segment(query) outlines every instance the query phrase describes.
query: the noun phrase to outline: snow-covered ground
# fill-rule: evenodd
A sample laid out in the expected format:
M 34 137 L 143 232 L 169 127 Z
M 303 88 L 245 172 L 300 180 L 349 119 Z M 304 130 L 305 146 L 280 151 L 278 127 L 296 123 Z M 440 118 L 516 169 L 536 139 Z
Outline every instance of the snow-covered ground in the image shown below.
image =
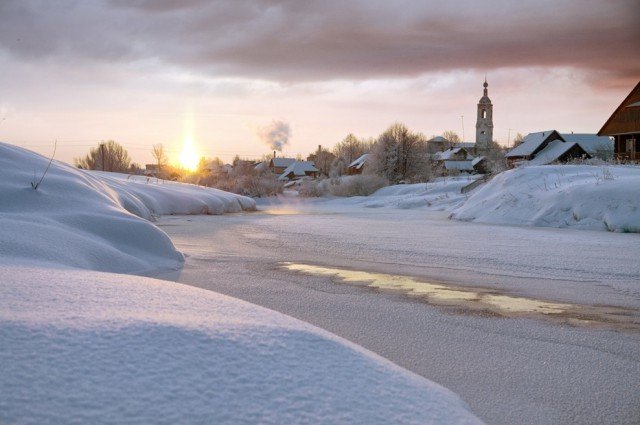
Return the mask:
M 252 200 L 218 191 L 168 183 L 157 184 L 124 176 L 82 171 L 55 161 L 37 191 L 30 186 L 46 168 L 48 159 L 8 144 L 0 144 L 0 422 L 23 424 L 58 423 L 404 423 L 469 424 L 481 423 L 456 394 L 342 339 L 290 317 L 216 293 L 164 281 L 118 273 L 144 273 L 180 268 L 183 258 L 167 235 L 149 221 L 157 214 L 235 212 L 256 207 Z
M 386 207 L 365 208 L 375 197 L 326 200 L 283 197 L 279 203 L 259 201 L 258 214 L 187 217 L 163 217 L 158 223 L 187 256 L 184 268 L 168 277 L 252 302 L 297 317 L 356 343 L 458 393 L 485 422 L 495 424 L 637 424 L 640 413 L 640 332 L 640 239 L 637 234 L 542 227 L 496 225 L 448 219 L 449 211 L 433 211 L 427 206 L 410 209 L 398 208 L 392 194 Z M 442 307 L 419 294 L 419 284 L 412 293 L 367 287 L 376 276 L 365 277 L 362 285 L 350 284 L 338 276 L 293 272 L 285 265 L 293 263 L 304 269 L 320 268 L 372 273 L 396 283 L 411 279 L 454 289 L 468 288 L 468 291 L 572 305 L 584 314 L 578 316 L 533 314 L 524 315 L 477 310 L 463 302 L 452 301 L 453 307 Z M 385 190 L 411 190 L 410 185 Z M 596 317 L 604 310 L 613 314 Z
M 369 424 L 408 423 L 480 424 L 456 395 L 365 350 L 312 326 L 272 311 L 213 292 L 173 283 L 138 277 L 83 271 L 39 269 L 31 267 L 3 267 L 0 274 L 0 422 L 17 424 L 68 423 L 88 424 L 105 423 L 175 424 L 180 423 L 327 423 L 365 423 Z
M 19 147 L 0 143 L 0 227 L 2 231 L 2 243 L 0 247 L 0 264 L 8 262 L 47 263 L 56 267 L 62 266 L 113 272 L 140 273 L 150 270 L 180 267 L 183 259 L 166 234 L 151 223 L 157 214 L 221 213 L 255 209 L 255 202 L 248 198 L 216 190 L 172 183 L 148 183 L 145 178 L 128 179 L 126 175 L 83 171 L 60 162 L 53 161 L 37 191 L 30 184 L 39 180 L 47 167 L 49 159 Z
M 577 229 L 604 230 L 619 232 L 640 232 L 640 166 L 629 166 L 556 165 L 524 167 L 504 172 L 473 192 L 463 205 L 453 210 L 452 217 L 456 219 L 501 224 L 553 227 L 568 227 Z

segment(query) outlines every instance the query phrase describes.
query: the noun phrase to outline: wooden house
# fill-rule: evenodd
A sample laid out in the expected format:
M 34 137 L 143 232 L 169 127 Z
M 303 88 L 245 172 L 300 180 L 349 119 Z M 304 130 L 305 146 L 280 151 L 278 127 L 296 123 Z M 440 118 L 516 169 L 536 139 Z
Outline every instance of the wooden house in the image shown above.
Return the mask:
M 608 119 L 598 133 L 599 136 L 612 136 L 614 139 L 614 154 L 617 159 L 624 161 L 640 161 L 640 81 Z

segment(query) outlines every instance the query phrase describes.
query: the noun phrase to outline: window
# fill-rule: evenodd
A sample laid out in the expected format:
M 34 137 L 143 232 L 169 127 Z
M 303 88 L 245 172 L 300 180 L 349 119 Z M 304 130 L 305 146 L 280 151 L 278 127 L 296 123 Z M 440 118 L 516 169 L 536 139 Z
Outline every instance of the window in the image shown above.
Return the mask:
M 628 153 L 632 153 L 634 150 L 634 145 L 635 139 L 631 138 L 632 139 L 626 139 L 626 146 L 625 152 Z
M 487 112 L 484 108 L 482 111 L 482 118 L 485 119 L 487 118 Z

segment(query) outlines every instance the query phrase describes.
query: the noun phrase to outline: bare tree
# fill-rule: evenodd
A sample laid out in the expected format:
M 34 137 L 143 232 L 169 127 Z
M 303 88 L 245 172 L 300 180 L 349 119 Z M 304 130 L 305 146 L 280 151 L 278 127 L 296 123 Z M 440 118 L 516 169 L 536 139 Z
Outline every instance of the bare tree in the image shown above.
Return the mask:
M 368 147 L 366 142 L 358 138 L 351 133 L 335 146 L 333 151 L 334 155 L 348 165 L 368 151 Z
M 91 148 L 88 154 L 84 158 L 75 158 L 75 163 L 77 167 L 90 170 L 98 170 L 114 172 L 126 172 L 129 168 L 131 160 L 126 150 L 122 145 L 110 139 L 109 141 L 100 143 L 97 147 Z
M 430 167 L 428 159 L 426 138 L 422 134 L 410 132 L 404 124 L 396 123 L 379 136 L 371 152 L 370 169 L 388 180 L 392 182 L 407 181 L 426 181 L 430 173 Z
M 163 167 L 167 165 L 168 161 L 168 158 L 162 144 L 154 144 L 152 148 L 152 154 L 156 162 L 158 169 L 158 173 L 160 173 Z
M 456 132 L 452 130 L 447 130 L 442 133 L 442 137 L 446 139 L 448 141 L 454 144 L 459 143 L 462 141 Z
M 514 147 L 514 148 L 523 143 L 524 137 L 521 133 L 517 133 L 514 139 L 513 140 L 512 147 Z

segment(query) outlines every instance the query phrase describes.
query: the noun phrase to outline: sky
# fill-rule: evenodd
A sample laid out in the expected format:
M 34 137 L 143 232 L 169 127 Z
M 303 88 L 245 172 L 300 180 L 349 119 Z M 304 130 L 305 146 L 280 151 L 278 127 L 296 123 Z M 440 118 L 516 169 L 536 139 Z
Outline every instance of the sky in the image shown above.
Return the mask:
M 142 164 L 152 162 L 151 146 L 161 142 L 175 160 L 186 140 L 200 156 L 230 159 L 236 154 L 251 158 L 269 154 L 272 149 L 262 136 L 274 125 L 287 129 L 288 139 L 282 146 L 283 154 L 305 156 L 320 145 L 331 148 L 351 132 L 360 137 L 376 137 L 396 121 L 430 137 L 451 129 L 468 141 L 474 141 L 476 110 L 485 77 L 494 107 L 494 139 L 506 146 L 517 133 L 550 130 L 595 133 L 640 79 L 640 8 L 635 0 L 410 1 L 404 0 L 299 1 L 295 0 L 136 0 L 70 1 L 0 0 L 0 140 L 50 155 L 57 140 L 56 158 L 70 163 L 104 140 L 115 140 L 127 148 L 133 160 Z

